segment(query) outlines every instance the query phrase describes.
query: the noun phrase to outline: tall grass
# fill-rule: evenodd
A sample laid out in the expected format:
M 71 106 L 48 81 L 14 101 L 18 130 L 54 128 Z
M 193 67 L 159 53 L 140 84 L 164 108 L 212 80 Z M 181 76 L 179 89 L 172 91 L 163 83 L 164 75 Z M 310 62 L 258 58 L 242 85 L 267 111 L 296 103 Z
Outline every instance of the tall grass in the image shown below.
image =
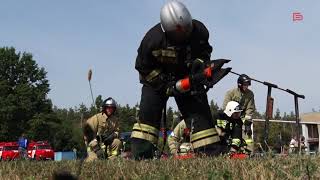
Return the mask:
M 230 159 L 226 157 L 208 158 L 199 158 L 184 160 L 176 160 L 172 159 L 162 160 L 158 160 L 138 161 L 118 159 L 114 160 L 102 160 L 90 163 L 84 163 L 81 169 L 79 179 L 164 179 L 218 179 L 290 179 L 320 179 L 320 172 L 318 168 L 320 164 L 320 157 L 314 156 L 291 156 L 287 157 L 272 157 L 254 158 L 242 160 Z M 69 172 L 76 176 L 81 161 L 66 161 L 58 162 L 48 161 L 44 162 L 26 161 L 15 161 L 11 162 L 0 162 L 0 179 L 51 179 L 53 172 Z

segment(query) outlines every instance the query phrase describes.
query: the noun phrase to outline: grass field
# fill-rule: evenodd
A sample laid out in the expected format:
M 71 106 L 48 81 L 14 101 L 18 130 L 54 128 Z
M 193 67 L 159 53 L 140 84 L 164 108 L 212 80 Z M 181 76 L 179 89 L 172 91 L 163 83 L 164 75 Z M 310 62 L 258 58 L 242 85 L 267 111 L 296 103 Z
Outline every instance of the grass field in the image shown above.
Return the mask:
M 320 172 L 318 168 L 320 165 L 320 157 L 316 156 L 292 156 L 288 157 L 270 157 L 256 158 L 241 160 L 230 159 L 226 157 L 208 158 L 200 158 L 184 160 L 176 160 L 172 159 L 164 160 L 137 161 L 117 159 L 113 160 L 98 161 L 91 163 L 84 163 L 81 169 L 79 179 L 164 179 L 252 179 L 320 179 Z M 14 161 L 10 162 L 0 162 L 0 179 L 51 179 L 53 172 L 69 172 L 76 176 L 79 167 L 80 161 L 66 161 L 58 162 L 48 161 L 44 162 L 26 161 Z

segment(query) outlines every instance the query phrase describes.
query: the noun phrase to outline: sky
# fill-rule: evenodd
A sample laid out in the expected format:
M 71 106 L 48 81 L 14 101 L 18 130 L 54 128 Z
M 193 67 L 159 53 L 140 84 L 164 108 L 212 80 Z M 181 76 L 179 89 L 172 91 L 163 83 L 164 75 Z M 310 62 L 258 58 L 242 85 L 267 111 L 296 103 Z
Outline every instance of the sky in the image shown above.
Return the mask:
M 104 99 L 112 95 L 120 105 L 128 104 L 132 106 L 140 102 L 141 87 L 139 83 L 138 74 L 134 67 L 137 54 L 137 49 L 145 33 L 160 20 L 160 9 L 167 0 L 98 0 L 94 1 L 82 0 L 30 0 L 26 1 L 16 0 L 1 0 L 0 11 L 0 47 L 6 46 L 16 48 L 17 52 L 28 52 L 32 54 L 39 66 L 46 69 L 51 91 L 48 96 L 58 108 L 68 108 L 78 106 L 82 103 L 88 105 L 92 103 L 87 75 L 89 68 L 94 72 L 91 80 L 94 96 L 101 94 Z M 318 71 L 320 64 L 320 1 L 314 0 L 271 0 L 265 1 L 241 0 L 181 0 L 188 8 L 193 18 L 204 22 L 210 33 L 209 43 L 213 46 L 212 59 L 225 58 L 233 60 L 228 64 L 235 72 L 248 74 L 252 78 L 273 83 L 284 89 L 290 89 L 300 94 L 305 95 L 306 99 L 299 99 L 300 114 L 320 109 L 320 87 Z M 208 99 L 217 102 L 221 107 L 226 91 L 236 86 L 237 75 L 229 74 L 208 92 Z M 277 107 L 282 112 L 294 111 L 294 101 L 293 96 L 285 92 L 273 88 L 272 93 L 274 100 L 274 113 Z M 256 107 L 259 112 L 265 112 L 267 87 L 258 83 L 253 82 L 251 88 L 255 94 Z M 292 16 L 294 12 L 302 13 L 303 21 L 293 21 Z M 168 104 L 176 109 L 175 101 L 171 98 Z

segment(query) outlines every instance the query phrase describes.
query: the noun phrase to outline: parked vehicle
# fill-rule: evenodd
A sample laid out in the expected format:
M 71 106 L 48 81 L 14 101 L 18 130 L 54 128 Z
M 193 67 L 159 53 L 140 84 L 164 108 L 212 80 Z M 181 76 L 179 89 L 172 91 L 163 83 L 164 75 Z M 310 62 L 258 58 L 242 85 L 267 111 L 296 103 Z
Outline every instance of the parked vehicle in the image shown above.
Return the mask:
M 4 142 L 0 143 L 0 160 L 14 160 L 19 158 L 19 155 L 18 146 L 17 142 Z
M 33 142 L 29 143 L 27 150 L 28 152 L 28 157 L 29 159 L 38 160 L 54 160 L 54 151 L 50 145 L 47 141 L 36 141 L 38 142 Z

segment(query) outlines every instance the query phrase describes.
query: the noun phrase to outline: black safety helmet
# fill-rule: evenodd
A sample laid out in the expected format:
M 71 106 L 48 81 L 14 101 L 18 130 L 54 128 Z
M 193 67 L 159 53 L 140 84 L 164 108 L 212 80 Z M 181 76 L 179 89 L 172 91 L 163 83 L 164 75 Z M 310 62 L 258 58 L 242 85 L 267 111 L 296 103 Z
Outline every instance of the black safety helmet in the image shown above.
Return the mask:
M 245 74 L 241 74 L 238 79 L 237 81 L 238 85 L 242 85 L 246 83 L 246 84 L 251 85 L 251 80 L 249 76 Z
M 103 101 L 102 106 L 101 107 L 103 112 L 105 109 L 105 108 L 110 107 L 112 107 L 116 109 L 116 101 L 111 97 L 109 97 Z

